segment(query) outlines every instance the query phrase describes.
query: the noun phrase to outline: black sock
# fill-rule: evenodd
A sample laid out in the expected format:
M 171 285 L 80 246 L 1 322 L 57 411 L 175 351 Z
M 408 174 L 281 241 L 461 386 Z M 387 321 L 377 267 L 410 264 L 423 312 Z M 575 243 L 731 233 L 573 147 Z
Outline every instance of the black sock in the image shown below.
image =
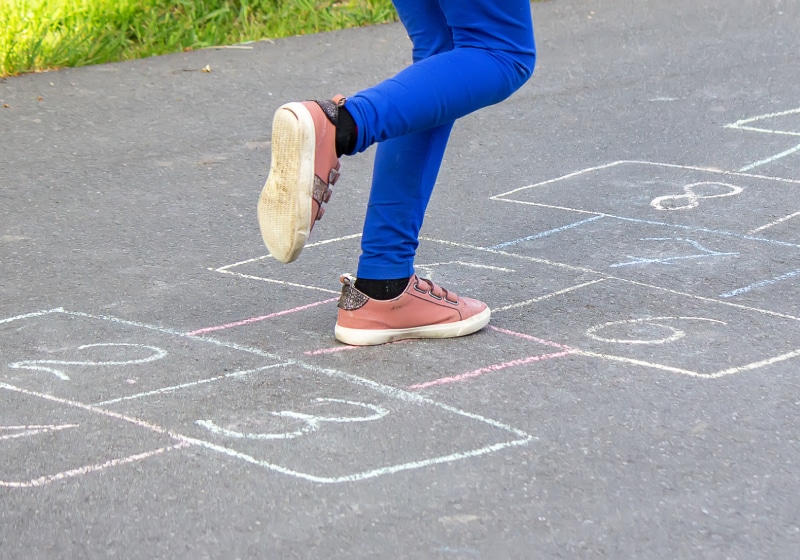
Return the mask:
M 338 122 L 336 126 L 336 137 L 335 141 L 337 158 L 344 154 L 347 155 L 351 154 L 355 148 L 358 133 L 356 124 L 348 110 L 343 105 L 338 108 Z
M 386 280 L 377 280 L 357 278 L 355 284 L 355 288 L 369 297 L 373 299 L 382 300 L 386 300 L 393 299 L 403 293 L 409 282 L 409 278 Z

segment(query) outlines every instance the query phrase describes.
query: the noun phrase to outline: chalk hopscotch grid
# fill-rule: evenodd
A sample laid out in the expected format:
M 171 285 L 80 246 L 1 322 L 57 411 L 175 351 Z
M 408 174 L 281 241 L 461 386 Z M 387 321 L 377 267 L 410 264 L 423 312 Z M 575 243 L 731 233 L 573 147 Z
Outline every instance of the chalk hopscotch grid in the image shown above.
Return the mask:
M 587 224 L 604 217 L 722 234 L 800 248 L 800 245 L 742 235 L 724 231 L 662 223 L 549 205 L 497 198 L 504 195 L 498 195 L 492 199 L 594 214 L 592 218 L 536 234 L 525 238 L 488 247 L 483 247 L 423 236 L 420 240 L 487 253 L 598 276 L 599 278 L 534 298 L 493 309 L 493 314 L 535 304 L 548 299 L 607 280 L 614 280 L 697 300 L 727 306 L 770 316 L 799 321 L 800 317 L 732 302 L 726 293 L 718 297 L 728 297 L 728 301 L 679 291 L 617 276 L 589 268 L 509 252 L 495 247 L 507 248 L 525 240 L 544 237 Z M 637 359 L 603 353 L 589 352 L 574 347 L 569 353 L 600 359 L 625 363 L 705 379 L 714 379 L 759 368 L 797 357 L 799 351 L 793 351 L 771 358 L 715 372 L 705 373 Z M 347 350 L 359 350 L 351 347 L 340 346 L 307 351 L 305 355 L 312 356 L 336 353 Z M 475 371 L 481 374 L 520 365 L 515 361 L 509 364 L 494 364 Z M 634 161 L 622 161 L 570 174 L 564 177 L 572 177 L 592 170 L 608 168 L 623 163 L 643 163 Z M 474 377 L 474 371 L 449 377 L 446 379 L 461 381 Z M 445 382 L 435 379 L 407 388 L 411 390 L 419 390 L 424 383 L 440 384 Z M 319 243 L 331 243 L 359 236 L 350 235 L 339 238 L 331 239 Z M 508 192 L 515 192 L 563 179 L 563 177 Z M 737 294 L 773 282 L 768 280 L 747 288 Z M 684 169 L 689 167 L 665 164 L 652 164 Z M 688 168 L 695 170 L 720 172 L 716 170 L 700 168 Z M 778 278 L 776 282 L 795 275 L 791 273 Z M 542 359 L 531 356 L 528 363 Z M 556 353 L 559 355 L 547 357 L 562 357 L 567 354 Z M 781 180 L 790 183 L 800 183 L 792 180 Z M 451 261 L 460 264 L 470 264 L 460 261 Z M 750 177 L 769 178 L 753 175 L 746 175 Z M 234 263 L 229 268 L 243 263 Z M 729 173 L 733 175 L 744 175 L 739 173 Z M 244 263 L 258 259 L 250 259 Z
M 272 465 L 229 449 L 204 441 L 177 434 L 182 443 L 169 448 L 163 448 L 128 458 L 110 461 L 101 465 L 90 466 L 53 477 L 38 479 L 30 484 L 34 486 L 69 477 L 149 457 L 173 449 L 179 449 L 188 445 L 199 445 L 246 461 L 263 467 L 310 480 L 327 483 L 359 480 L 419 467 L 438 462 L 447 462 L 475 455 L 467 454 L 459 454 L 431 460 L 392 467 L 345 477 L 331 478 L 318 477 L 295 472 L 276 465 Z M 605 277 L 600 279 L 538 298 L 510 305 L 494 311 L 500 311 L 534 303 L 561 293 L 609 279 L 614 279 L 674 293 L 697 299 L 718 303 L 726 303 L 710 298 L 706 298 L 692 294 L 686 294 L 673 290 L 666 290 L 660 287 L 632 281 L 581 267 L 575 267 L 561 263 L 556 263 L 539 259 L 528 258 L 498 250 L 521 242 L 554 234 L 604 217 L 651 223 L 647 221 L 602 213 L 590 212 L 569 208 L 565 209 L 594 215 L 591 218 L 566 226 L 517 240 L 500 244 L 489 248 L 471 246 L 464 244 L 458 244 L 441 240 L 427 239 L 431 241 L 458 246 L 475 250 L 481 250 L 527 260 L 539 261 L 546 264 L 597 274 Z M 454 379 L 467 379 L 477 373 L 493 371 L 527 363 L 533 360 L 547 359 L 571 354 L 575 354 L 615 361 L 620 361 L 648 367 L 705 378 L 716 378 L 731 374 L 760 368 L 770 364 L 800 356 L 800 349 L 771 358 L 743 366 L 732 368 L 711 374 L 705 374 L 623 357 L 582 351 L 581 349 L 564 347 L 563 351 L 549 355 L 533 356 L 526 359 L 491 366 L 454 377 Z M 155 327 L 114 318 L 97 316 L 73 312 L 68 312 L 59 308 L 52 310 L 36 312 L 0 320 L 0 324 L 22 319 L 41 316 L 51 313 L 59 313 L 103 319 L 158 330 L 169 334 L 181 336 L 193 336 L 219 329 L 238 325 L 238 323 L 198 330 L 193 333 L 181 333 L 177 331 Z M 719 172 L 719 170 L 662 164 L 654 164 L 650 162 L 623 161 L 584 170 L 542 183 L 521 188 L 491 197 L 491 199 L 555 208 L 554 206 L 502 198 L 518 191 L 539 186 L 591 171 L 610 167 L 624 163 L 639 163 L 705 171 L 709 171 L 731 175 L 743 175 L 742 173 Z M 337 292 L 313 286 L 289 283 L 230 272 L 234 267 L 264 259 L 269 257 L 259 257 L 211 270 L 223 273 L 232 273 L 242 277 L 251 278 L 333 293 Z M 520 435 L 525 434 L 523 439 L 492 446 L 473 452 L 479 454 L 493 451 L 507 446 L 522 445 L 528 443 L 534 437 L 506 426 L 500 426 Z M 742 238 L 775 243 L 773 240 L 743 236 L 729 232 L 710 230 L 703 228 L 692 228 L 684 226 L 688 229 L 724 234 Z M 134 396 L 140 398 L 154 394 L 174 391 L 194 385 L 196 383 L 188 383 Z M 736 307 L 791 319 L 798 320 L 798 318 L 787 315 L 740 305 L 733 305 Z M 247 349 L 231 343 L 222 343 L 222 345 L 233 347 L 267 357 L 275 358 L 276 356 L 254 349 Z M 304 309 L 309 306 L 294 309 L 248 320 L 240 324 L 246 324 L 254 320 L 261 320 Z M 339 238 L 322 241 L 313 245 L 320 245 L 360 237 L 356 234 Z M 331 373 L 337 370 L 327 370 L 299 362 L 292 362 L 313 371 L 323 371 Z M 755 175 L 745 175 L 749 177 L 761 178 L 793 183 L 798 181 Z M 531 336 L 509 331 L 507 334 L 523 338 Z M 222 376 L 197 382 L 202 383 L 218 380 L 227 376 Z M 21 390 L 3 383 L 0 387 L 11 390 Z M 235 372 L 229 376 L 248 374 L 252 371 Z M 333 300 L 324 300 L 310 305 L 314 306 Z M 453 409 L 454 413 L 461 413 L 466 416 L 472 416 L 467 413 Z M 676 227 L 672 224 L 667 224 L 651 222 L 655 224 Z M 798 245 L 781 242 L 777 243 L 796 247 Z M 433 380 L 429 385 L 437 384 L 442 380 Z M 353 377 L 369 384 L 374 382 Z M 753 231 L 754 233 L 773 224 L 768 225 Z M 48 399 L 50 395 L 36 395 Z M 101 404 L 110 404 L 117 401 L 113 400 Z M 202 339 L 208 342 L 217 343 L 210 339 Z M 281 366 L 286 364 L 277 364 L 269 367 Z M 445 405 L 438 403 L 441 407 L 450 408 Z M 774 222 L 780 223 L 784 219 Z M 410 388 L 424 388 L 422 386 Z M 785 220 L 795 216 L 791 215 Z M 791 273 L 786 277 L 795 275 Z M 343 375 L 351 375 L 338 372 Z
M 526 444 L 534 438 L 515 429 L 489 421 L 493 425 L 507 429 L 518 435 L 526 435 L 522 439 L 498 444 L 473 451 L 388 467 L 341 477 L 321 477 L 302 473 L 263 461 L 237 451 L 206 441 L 181 435 L 137 419 L 127 417 L 101 409 L 96 405 L 85 405 L 20 389 L 6 384 L 0 384 L 0 388 L 22 392 L 118 418 L 160 433 L 166 433 L 179 440 L 178 444 L 125 458 L 117 459 L 23 482 L 4 482 L 0 484 L 7 487 L 26 488 L 34 487 L 159 455 L 167 451 L 181 449 L 190 445 L 198 445 L 267 469 L 321 483 L 351 482 L 444 462 L 448 462 L 492 452 L 507 447 Z M 409 389 L 419 389 L 453 381 L 458 381 L 482 374 L 537 361 L 574 354 L 622 362 L 705 378 L 716 378 L 731 374 L 755 369 L 800 355 L 799 350 L 743 366 L 728 369 L 712 374 L 705 374 L 628 358 L 585 351 L 536 338 L 525 334 L 492 327 L 495 331 L 560 348 L 562 352 L 533 356 L 529 358 L 491 366 L 448 379 L 435 380 Z M 38 317 L 51 313 L 64 313 L 70 315 L 109 320 L 115 322 L 143 327 L 173 335 L 191 336 L 173 330 L 141 324 L 110 317 L 102 317 L 56 309 L 47 311 L 32 313 L 1 320 L 0 324 L 24 318 Z M 166 388 L 130 398 L 139 398 L 154 394 L 169 392 L 227 377 L 244 375 L 272 367 L 278 367 L 297 362 L 286 362 L 269 366 Z M 374 382 L 332 370 L 325 370 L 310 365 L 312 371 L 322 371 L 341 376 L 372 387 L 387 388 Z M 248 349 L 228 342 L 221 345 L 252 352 L 258 355 L 275 357 L 256 349 Z M 484 419 L 438 403 L 447 410 L 478 419 Z M 577 289 L 597 282 L 589 282 L 573 288 Z M 206 338 L 206 342 L 220 343 Z M 400 390 L 390 388 L 390 393 Z M 99 405 L 119 401 L 108 401 Z M 560 293 L 572 290 L 568 288 Z
M 451 414 L 477 421 L 512 435 L 512 439 L 476 449 L 354 473 L 349 475 L 330 477 L 319 476 L 290 469 L 208 441 L 184 435 L 147 421 L 111 411 L 104 408 L 25 389 L 0 381 L 0 389 L 19 393 L 70 406 L 126 422 L 162 435 L 167 435 L 177 441 L 175 445 L 121 459 L 117 459 L 27 481 L 11 482 L 0 481 L 0 487 L 23 488 L 35 487 L 159 455 L 172 450 L 182 449 L 189 446 L 198 446 L 272 471 L 317 483 L 330 484 L 361 481 L 381 476 L 477 457 L 505 449 L 526 445 L 538 438 L 521 430 L 489 418 L 462 410 L 415 393 L 393 387 L 335 369 L 324 368 L 296 360 L 286 360 L 268 367 L 294 365 L 312 373 L 332 377 L 406 403 L 421 406 L 430 406 Z M 263 358 L 276 359 L 275 355 L 258 349 L 208 337 L 193 335 L 175 330 L 110 316 L 96 315 L 56 308 L 0 320 L 0 324 L 52 314 L 58 314 L 107 321 L 113 323 L 186 338 L 255 355 Z M 169 393 L 202 383 L 217 381 L 225 375 L 189 384 L 170 387 L 136 396 L 141 399 L 154 394 Z M 261 371 L 268 368 L 257 368 L 229 375 L 245 375 Z
M 800 215 L 800 211 L 755 229 L 745 234 L 709 228 L 661 222 L 555 205 L 519 200 L 509 197 L 518 192 L 543 186 L 591 172 L 606 169 L 625 164 L 645 165 L 714 173 L 735 177 L 753 178 L 774 181 L 796 185 L 800 185 L 800 181 L 746 173 L 722 171 L 718 169 L 630 160 L 623 160 L 585 169 L 542 182 L 517 188 L 489 198 L 495 200 L 590 215 L 590 217 L 561 227 L 502 243 L 489 247 L 478 247 L 425 237 L 420 239 L 432 242 L 491 252 L 501 255 L 519 258 L 519 255 L 501 250 L 524 242 L 550 236 L 571 229 L 605 218 L 686 231 L 718 235 L 744 240 L 800 249 L 800 244 L 793 243 L 752 235 L 779 223 Z M 323 287 L 286 282 L 281 280 L 241 273 L 234 270 L 236 267 L 270 258 L 266 255 L 208 270 L 249 279 L 263 281 L 330 293 L 339 293 Z M 765 279 L 740 289 L 727 292 L 718 297 L 729 299 L 757 288 L 773 284 L 795 276 L 794 272 L 788 272 L 771 279 Z M 564 267 L 610 278 L 625 280 L 614 275 L 584 267 L 571 266 L 543 259 L 534 260 L 551 266 Z M 361 234 L 352 234 L 309 244 L 307 248 L 359 238 Z M 521 306 L 525 304 L 521 302 L 513 305 Z M 287 313 L 293 310 L 289 310 L 280 313 Z

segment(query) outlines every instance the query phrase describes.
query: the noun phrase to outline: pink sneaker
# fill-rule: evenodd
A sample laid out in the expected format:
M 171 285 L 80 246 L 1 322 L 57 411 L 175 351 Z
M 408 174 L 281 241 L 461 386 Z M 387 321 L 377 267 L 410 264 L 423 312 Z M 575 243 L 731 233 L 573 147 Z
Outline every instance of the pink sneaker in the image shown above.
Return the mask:
M 405 290 L 400 296 L 390 300 L 378 300 L 370 298 L 354 287 L 355 279 L 351 276 L 345 275 L 340 278 L 343 285 L 335 331 L 336 339 L 350 345 L 373 345 L 411 338 L 446 338 L 462 336 L 478 331 L 489 323 L 491 312 L 485 303 L 469 298 L 459 297 L 428 280 L 413 276 Z
M 262 237 L 271 254 L 279 261 L 286 263 L 292 262 L 298 257 L 309 237 L 315 221 L 320 219 L 325 211 L 321 204 L 328 202 L 331 194 L 330 186 L 338 180 L 340 167 L 335 145 L 338 108 L 344 104 L 345 98 L 337 95 L 332 101 L 313 101 L 288 103 L 280 107 L 274 115 L 272 130 L 272 146 L 271 165 L 268 177 L 259 199 L 257 212 Z

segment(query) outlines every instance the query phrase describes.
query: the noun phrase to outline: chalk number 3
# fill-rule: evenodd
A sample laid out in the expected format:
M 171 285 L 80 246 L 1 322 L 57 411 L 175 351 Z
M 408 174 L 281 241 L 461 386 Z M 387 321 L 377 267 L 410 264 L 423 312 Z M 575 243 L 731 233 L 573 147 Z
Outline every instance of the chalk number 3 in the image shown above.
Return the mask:
M 334 417 L 314 415 L 295 411 L 271 411 L 267 413 L 271 416 L 299 421 L 301 425 L 297 430 L 280 433 L 245 433 L 221 427 L 210 420 L 199 420 L 195 423 L 215 434 L 236 439 L 265 440 L 281 440 L 291 439 L 306 435 L 316 431 L 324 424 L 337 424 L 363 422 L 378 420 L 387 415 L 389 411 L 381 407 L 366 403 L 330 398 L 318 398 L 314 401 L 321 403 L 341 403 L 364 409 L 372 413 L 365 416 L 345 417 Z

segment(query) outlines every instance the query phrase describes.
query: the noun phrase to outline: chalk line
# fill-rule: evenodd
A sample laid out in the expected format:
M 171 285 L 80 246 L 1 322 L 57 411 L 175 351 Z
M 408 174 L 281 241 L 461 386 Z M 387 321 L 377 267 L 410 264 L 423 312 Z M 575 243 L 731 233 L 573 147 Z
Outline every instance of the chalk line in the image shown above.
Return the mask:
M 646 361 L 642 360 L 600 353 L 581 350 L 577 350 L 572 354 L 588 357 L 600 358 L 605 360 L 631 364 L 656 369 L 673 373 L 677 373 L 697 377 L 708 377 L 708 375 L 685 369 Z
M 66 424 L 62 425 L 42 425 L 20 426 L 0 426 L 0 431 L 16 431 L 17 433 L 4 435 L 0 435 L 0 441 L 14 439 L 36 435 L 42 433 L 54 432 L 77 427 L 79 426 L 76 424 Z
M 273 258 L 272 255 L 263 255 L 261 256 L 252 258 L 216 268 L 211 267 L 207 270 L 223 273 L 228 271 L 228 269 L 263 260 Z
M 321 301 L 266 315 L 251 318 L 239 321 L 216 326 L 203 328 L 186 333 L 187 336 L 197 336 L 197 335 L 246 325 L 262 321 L 272 318 L 290 314 L 308 309 L 338 300 L 338 298 L 332 298 Z
M 525 237 L 502 243 L 489 247 L 491 249 L 498 249 L 545 237 L 565 231 L 605 217 L 601 215 L 599 216 L 595 216 L 570 224 Z
M 362 348 L 358 346 L 343 345 L 339 346 L 304 352 L 304 355 L 313 356 L 318 355 L 322 355 L 336 353 L 345 351 L 356 350 Z
M 728 292 L 719 295 L 718 297 L 725 298 L 729 298 L 734 297 L 761 287 L 769 286 L 784 280 L 800 275 L 800 269 L 795 270 L 770 279 L 762 280 L 744 287 Z
M 724 125 L 724 128 L 739 129 L 772 134 L 796 136 L 800 136 L 800 131 L 784 131 L 754 127 L 743 126 L 747 124 L 762 120 L 800 113 L 800 108 L 778 112 L 742 119 L 730 124 Z
M 496 200 L 508 202 L 524 202 L 511 199 L 502 198 L 518 192 L 543 186 L 585 174 L 606 169 L 620 165 L 627 164 L 643 165 L 655 167 L 661 167 L 706 172 L 736 177 L 737 176 L 764 179 L 787 183 L 800 184 L 800 181 L 778 177 L 774 177 L 721 170 L 716 168 L 659 163 L 635 160 L 621 160 L 598 166 L 588 168 L 574 172 L 552 179 L 537 183 L 516 188 L 506 192 L 496 195 L 490 196 L 489 200 Z M 593 212 L 583 211 L 584 213 L 603 214 L 599 212 Z
M 502 201 L 519 204 L 559 210 L 569 211 L 578 213 L 599 215 L 618 220 L 677 229 L 688 231 L 714 234 L 741 239 L 762 242 L 775 245 L 800 248 L 800 244 L 791 243 L 762 237 L 754 237 L 749 235 L 726 231 L 694 226 L 662 222 L 622 216 L 555 205 L 508 199 L 502 199 Z M 506 254 L 513 255 L 511 252 Z
M 639 241 L 673 241 L 686 242 L 702 253 L 696 254 L 662 258 L 649 258 L 637 257 L 633 255 L 625 255 L 631 260 L 610 265 L 609 268 L 619 268 L 625 266 L 631 266 L 643 264 L 668 264 L 675 261 L 724 256 L 737 256 L 741 253 L 735 252 L 730 252 L 726 253 L 707 249 L 698 242 L 692 239 L 676 237 L 677 238 L 643 238 Z
M 713 373 L 702 373 L 665 365 L 629 358 L 601 353 L 591 352 L 580 350 L 576 350 L 573 354 L 588 357 L 600 358 L 605 360 L 614 361 L 656 369 L 673 373 L 677 373 L 694 377 L 706 379 L 716 379 L 733 374 L 752 370 L 800 356 L 800 349 L 798 349 L 778 356 L 740 366 L 730 368 Z
M 356 482 L 409 470 L 417 469 L 481 456 L 508 448 L 525 445 L 535 438 L 528 436 L 528 438 L 500 443 L 470 451 L 396 465 L 389 466 L 354 474 L 335 477 L 323 477 L 297 471 L 258 459 L 247 454 L 212 443 L 194 438 L 186 438 L 187 442 L 272 471 L 314 482 L 324 484 L 332 484 L 348 482 Z
M 11 322 L 24 319 L 38 317 L 50 314 L 65 311 L 61 307 L 52 309 L 29 313 L 8 318 L 0 319 L 0 324 Z
M 496 309 L 492 309 L 492 313 L 500 312 L 525 306 L 535 303 L 543 301 L 547 299 L 561 295 L 595 284 L 606 281 L 606 278 L 603 278 L 590 281 L 541 296 L 520 302 L 504 306 Z
M 182 442 L 175 445 L 161 448 L 120 459 L 113 459 L 100 464 L 90 465 L 52 475 L 44 476 L 25 482 L 10 482 L 0 481 L 0 487 L 18 488 L 16 489 L 39 487 L 55 482 L 103 470 L 114 467 L 132 463 L 153 457 L 164 453 L 168 451 L 181 449 L 192 445 L 188 442 Z
M 342 344 L 338 346 L 305 352 L 304 355 L 312 356 L 329 354 L 352 350 L 361 350 L 369 348 L 371 346 L 354 346 Z M 403 339 L 400 340 L 389 342 L 381 346 L 383 346 L 410 343 L 416 339 Z
M 503 256 L 529 261 L 574 271 L 584 272 L 596 275 L 605 276 L 610 276 L 605 273 L 596 271 L 585 267 L 576 266 L 540 258 L 508 252 L 500 250 L 477 246 L 465 243 L 458 242 L 425 237 L 420 237 L 421 240 L 437 243 L 444 245 L 463 248 Z
M 633 163 L 635 162 L 623 161 L 616 161 L 610 163 L 577 171 L 552 179 L 547 180 L 539 183 L 516 188 L 500 194 L 489 197 L 492 200 L 503 200 L 499 197 L 507 196 L 516 192 L 557 182 L 590 172 L 602 170 L 622 164 L 627 163 Z
M 522 333 L 496 327 L 490 325 L 489 328 L 493 330 L 542 344 L 547 344 L 565 349 L 565 355 L 574 355 L 624 363 L 705 379 L 716 379 L 729 375 L 753 370 L 800 356 L 800 349 L 789 352 L 778 356 L 712 373 L 702 373 L 685 369 L 637 359 L 596 352 L 586 351 L 581 349 L 560 344 Z M 690 319 L 708 321 L 723 324 L 727 323 L 718 320 L 699 317 L 678 317 L 682 319 Z M 672 317 L 662 317 L 653 319 L 667 319 Z M 628 342 L 626 341 L 619 341 L 609 340 L 613 342 Z M 638 319 L 632 321 L 642 321 L 646 319 Z
M 526 334 L 490 326 L 493 330 L 542 344 L 547 344 L 553 346 L 557 346 L 565 350 L 564 355 L 577 355 L 585 357 L 597 358 L 611 361 L 615 361 L 667 371 L 673 373 L 677 373 L 701 377 L 705 377 L 703 374 L 683 369 L 635 359 L 599 353 L 585 351 L 578 348 L 568 346 L 545 340 Z
M 800 321 L 800 317 L 765 309 L 745 305 L 685 292 L 617 276 L 584 267 L 580 267 L 539 258 L 502 251 L 456 242 L 427 238 L 420 238 L 432 242 L 501 255 L 564 269 L 588 273 L 603 276 L 605 280 L 614 280 L 686 297 L 755 312 L 766 315 L 788 319 L 795 321 Z
M 152 423 L 122 414 L 110 411 L 75 401 L 47 394 L 20 388 L 4 382 L 0 382 L 0 388 L 26 395 L 39 398 L 60 404 L 76 408 L 126 422 L 162 435 L 169 435 L 177 439 L 181 439 L 174 436 L 167 430 Z
M 437 266 L 442 266 L 455 264 L 468 267 L 492 270 L 503 272 L 516 272 L 515 270 L 502 267 L 462 261 L 445 261 L 447 262 L 442 262 L 419 264 L 415 264 L 415 267 L 420 268 L 427 268 Z
M 676 290 L 627 279 L 619 278 L 613 278 L 616 280 L 649 288 L 655 290 L 662 291 L 676 295 L 683 296 L 695 299 L 754 312 L 770 316 L 778 317 L 795 321 L 800 321 L 800 317 L 774 311 L 721 300 L 714 298 L 683 292 Z
M 465 373 L 453 376 L 441 378 L 430 381 L 409 386 L 408 390 L 415 390 L 427 388 L 433 386 L 459 382 L 486 374 L 502 370 L 511 367 L 528 364 L 569 355 L 572 351 L 564 351 L 555 353 L 530 356 L 526 358 L 518 359 L 488 366 Z
M 574 349 L 568 346 L 548 340 L 543 339 L 530 335 L 494 326 L 489 324 L 488 328 L 495 331 L 534 342 L 544 345 L 558 348 L 567 351 L 573 351 Z
M 740 172 L 745 172 L 760 166 L 773 162 L 800 151 L 800 143 L 798 145 L 768 158 L 766 158 L 745 166 L 739 169 Z M 800 136 L 800 132 L 798 135 Z
M 718 378 L 732 374 L 739 373 L 756 369 L 791 359 L 800 356 L 800 349 L 798 349 L 793 351 L 777 356 L 742 366 L 730 368 L 707 376 L 709 378 Z
M 489 329 L 498 332 L 547 346 L 552 346 L 563 351 L 549 354 L 540 354 L 489 366 L 484 367 L 465 373 L 448 377 L 444 377 L 423 383 L 408 386 L 409 390 L 423 389 L 437 385 L 444 385 L 450 383 L 455 383 L 511 367 L 518 366 L 555 358 L 559 358 L 573 354 L 576 350 L 562 344 L 541 338 L 489 325 Z
M 221 270 L 208 268 L 208 270 L 236 276 L 241 278 L 254 280 L 281 285 L 301 288 L 319 291 L 327 293 L 339 294 L 340 292 L 335 290 L 297 283 L 284 281 L 236 272 L 229 270 Z
M 209 270 L 216 272 L 227 272 L 229 268 L 233 268 L 267 259 L 273 259 L 272 255 L 268 254 L 253 258 L 216 268 L 209 268 Z M 304 249 L 320 246 L 327 244 L 361 237 L 362 233 L 358 233 L 315 242 L 304 245 Z
M 173 392 L 180 390 L 214 382 L 230 378 L 242 377 L 251 374 L 275 368 L 291 365 L 292 361 L 291 361 L 245 370 L 238 371 L 200 380 L 180 384 L 148 391 L 95 403 L 91 406 L 100 407 L 136 399 Z
M 796 212 L 789 215 L 769 223 L 749 231 L 748 230 L 748 234 L 754 234 L 777 225 L 795 217 L 800 216 L 800 212 Z
M 58 311 L 67 315 L 107 321 L 112 323 L 140 328 L 169 335 L 208 343 L 214 345 L 238 350 L 272 360 L 279 361 L 284 361 L 282 358 L 275 354 L 255 348 L 241 346 L 233 342 L 223 341 L 209 337 L 205 337 L 197 335 L 189 337 L 185 332 L 166 327 L 157 326 L 107 315 L 95 315 L 87 313 L 74 311 L 67 311 L 62 309 Z

